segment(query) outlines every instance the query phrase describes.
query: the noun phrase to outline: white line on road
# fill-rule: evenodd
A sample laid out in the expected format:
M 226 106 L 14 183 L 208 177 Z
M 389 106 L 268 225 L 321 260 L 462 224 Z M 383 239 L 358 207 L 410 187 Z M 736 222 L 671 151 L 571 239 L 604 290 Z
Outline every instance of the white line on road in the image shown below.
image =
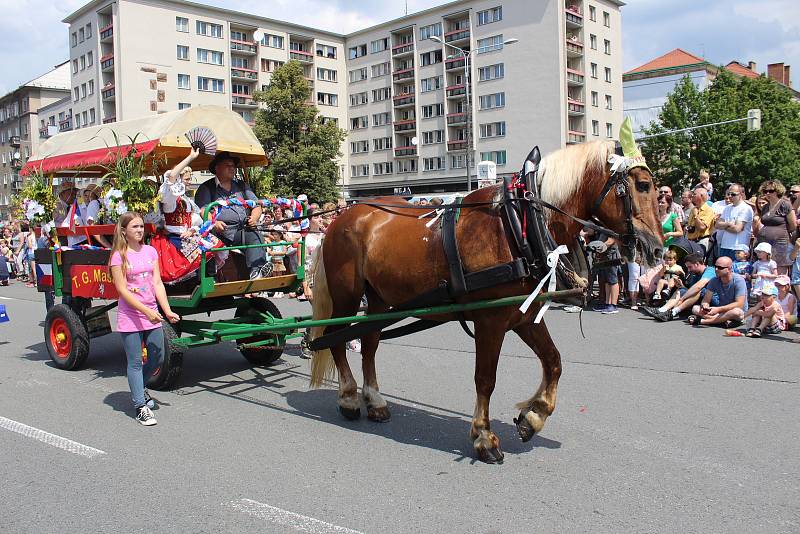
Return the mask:
M 104 451 L 88 446 L 82 444 L 68 439 L 12 420 L 4 417 L 0 417 L 0 427 L 44 443 L 71 453 L 76 454 L 90 458 L 97 456 L 106 454 Z
M 18 300 L 10 297 L 6 297 L 0 296 L 0 300 Z
M 329 523 L 272 506 L 249 499 L 242 499 L 237 501 L 233 501 L 228 504 L 235 509 L 257 518 L 271 523 L 290 527 L 299 531 L 315 534 L 362 534 L 361 532 Z

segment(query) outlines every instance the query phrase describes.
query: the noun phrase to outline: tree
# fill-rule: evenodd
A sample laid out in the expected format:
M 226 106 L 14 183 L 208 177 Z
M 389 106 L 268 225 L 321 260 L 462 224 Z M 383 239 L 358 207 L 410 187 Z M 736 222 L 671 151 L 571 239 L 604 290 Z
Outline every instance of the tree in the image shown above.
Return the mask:
M 748 133 L 743 122 L 706 128 L 679 134 L 671 134 L 646 140 L 643 144 L 643 153 L 659 180 L 677 190 L 688 187 L 697 182 L 697 174 L 702 169 L 708 169 L 719 189 L 726 182 L 740 182 L 751 194 L 767 178 L 777 179 L 788 184 L 800 181 L 800 105 L 792 99 L 792 94 L 787 88 L 763 76 L 756 78 L 737 77 L 721 67 L 719 73 L 708 89 L 699 92 L 687 74 L 669 95 L 659 115 L 659 124 L 653 123 L 643 130 L 645 135 L 745 117 L 748 109 L 758 108 L 762 109 L 762 130 Z
M 338 195 L 337 183 L 339 176 L 338 165 L 334 159 L 342 155 L 339 150 L 346 133 L 331 121 L 325 121 L 315 106 L 309 104 L 312 92 L 308 82 L 303 76 L 303 68 L 298 61 L 290 61 L 274 71 L 270 84 L 265 90 L 255 94 L 254 99 L 266 105 L 257 112 L 254 130 L 272 163 L 266 179 L 273 193 L 286 196 L 296 196 L 302 192 L 317 202 L 334 201 Z

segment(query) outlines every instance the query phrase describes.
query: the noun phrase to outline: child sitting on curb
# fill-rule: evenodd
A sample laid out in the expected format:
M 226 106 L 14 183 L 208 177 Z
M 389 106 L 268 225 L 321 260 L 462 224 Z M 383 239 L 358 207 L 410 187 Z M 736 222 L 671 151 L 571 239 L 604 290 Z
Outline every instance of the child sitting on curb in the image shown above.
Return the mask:
M 786 325 L 786 330 L 789 330 L 795 326 L 797 321 L 797 300 L 795 296 L 791 291 L 790 278 L 784 274 L 775 278 L 775 285 L 778 290 L 777 300 L 783 309 Z
M 760 338 L 762 333 L 771 334 L 777 334 L 781 332 L 785 329 L 785 320 L 783 309 L 775 298 L 778 294 L 778 290 L 775 286 L 770 284 L 762 287 L 760 291 L 760 302 L 748 310 L 744 317 L 747 320 L 750 327 L 746 334 L 747 337 Z

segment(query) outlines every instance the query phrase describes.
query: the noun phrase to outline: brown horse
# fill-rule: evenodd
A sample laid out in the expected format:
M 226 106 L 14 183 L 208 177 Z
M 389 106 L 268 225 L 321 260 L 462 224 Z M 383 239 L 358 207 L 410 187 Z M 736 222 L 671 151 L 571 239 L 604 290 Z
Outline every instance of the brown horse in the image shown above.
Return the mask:
M 357 204 L 340 215 L 328 229 L 314 265 L 313 318 L 318 319 L 355 315 L 364 293 L 368 301 L 368 313 L 381 313 L 437 286 L 438 281 L 450 278 L 438 225 L 426 226 L 427 220 L 417 218 L 431 208 L 412 208 L 404 201 L 381 199 L 380 203 L 396 202 L 403 210 Z M 521 412 L 515 423 L 525 442 L 540 430 L 555 408 L 558 379 L 561 373 L 561 359 L 544 323 L 534 324 L 532 319 L 540 306 L 534 305 L 523 315 L 516 306 L 466 312 L 462 315 L 474 324 L 476 356 L 475 379 L 477 398 L 469 436 L 481 461 L 501 462 L 503 458 L 498 437 L 490 430 L 489 403 L 495 384 L 498 359 L 505 333 L 512 330 L 539 356 L 543 370 L 542 381 L 533 396 L 517 405 Z M 538 175 L 542 199 L 581 219 L 587 219 L 611 174 L 607 160 L 614 151 L 614 142 L 593 142 L 560 149 L 543 160 Z M 498 203 L 490 206 L 464 207 L 455 229 L 465 273 L 512 261 L 514 252 L 506 237 Z M 626 173 L 638 253 L 647 265 L 654 265 L 662 244 L 661 223 L 657 214 L 656 190 L 650 172 L 637 166 Z M 345 344 L 313 353 L 311 386 L 318 387 L 338 370 L 339 386 L 337 404 L 342 415 L 351 420 L 360 417 L 361 403 L 355 381 L 347 361 Z M 369 420 L 383 422 L 390 419 L 389 407 L 379 391 L 374 360 L 381 333 L 376 331 L 362 337 L 363 397 Z M 607 227 L 622 235 L 628 226 L 621 200 L 612 191 L 593 213 Z M 532 277 L 468 294 L 460 302 L 530 294 L 536 284 Z M 556 243 L 574 243 L 582 226 L 555 212 L 548 223 Z M 464 199 L 464 204 L 502 200 L 500 185 L 474 191 Z M 327 331 L 322 327 L 311 330 L 313 340 Z M 454 320 L 455 316 L 438 316 L 437 320 Z

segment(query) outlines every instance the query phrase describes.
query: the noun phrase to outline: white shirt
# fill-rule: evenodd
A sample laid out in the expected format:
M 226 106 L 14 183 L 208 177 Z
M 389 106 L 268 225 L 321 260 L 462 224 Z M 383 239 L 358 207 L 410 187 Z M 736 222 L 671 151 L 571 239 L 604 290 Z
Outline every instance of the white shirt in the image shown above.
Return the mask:
M 721 215 L 720 220 L 731 223 L 743 222 L 744 226 L 741 232 L 736 233 L 726 230 L 721 230 L 720 247 L 727 249 L 735 249 L 737 245 L 745 245 L 749 247 L 750 239 L 752 231 L 753 211 L 751 207 L 744 202 L 740 202 L 738 206 L 731 204 L 726 206 Z
M 87 226 L 95 224 L 100 210 L 100 203 L 97 199 L 91 201 L 88 205 L 80 203 L 79 206 L 80 212 L 80 225 Z M 87 241 L 87 235 L 67 236 L 68 246 L 72 247 L 76 245 Z
M 177 203 L 179 199 L 183 198 L 188 207 L 187 211 L 191 213 L 192 223 L 195 227 L 202 224 L 202 219 L 200 216 L 200 208 L 196 205 L 192 199 L 185 195 L 185 188 L 184 184 L 180 182 L 172 183 L 168 181 L 169 173 L 167 173 L 160 189 L 162 207 L 163 213 L 173 213 L 177 208 Z M 181 234 L 189 229 L 184 227 L 168 225 L 164 225 L 167 232 L 175 234 Z

